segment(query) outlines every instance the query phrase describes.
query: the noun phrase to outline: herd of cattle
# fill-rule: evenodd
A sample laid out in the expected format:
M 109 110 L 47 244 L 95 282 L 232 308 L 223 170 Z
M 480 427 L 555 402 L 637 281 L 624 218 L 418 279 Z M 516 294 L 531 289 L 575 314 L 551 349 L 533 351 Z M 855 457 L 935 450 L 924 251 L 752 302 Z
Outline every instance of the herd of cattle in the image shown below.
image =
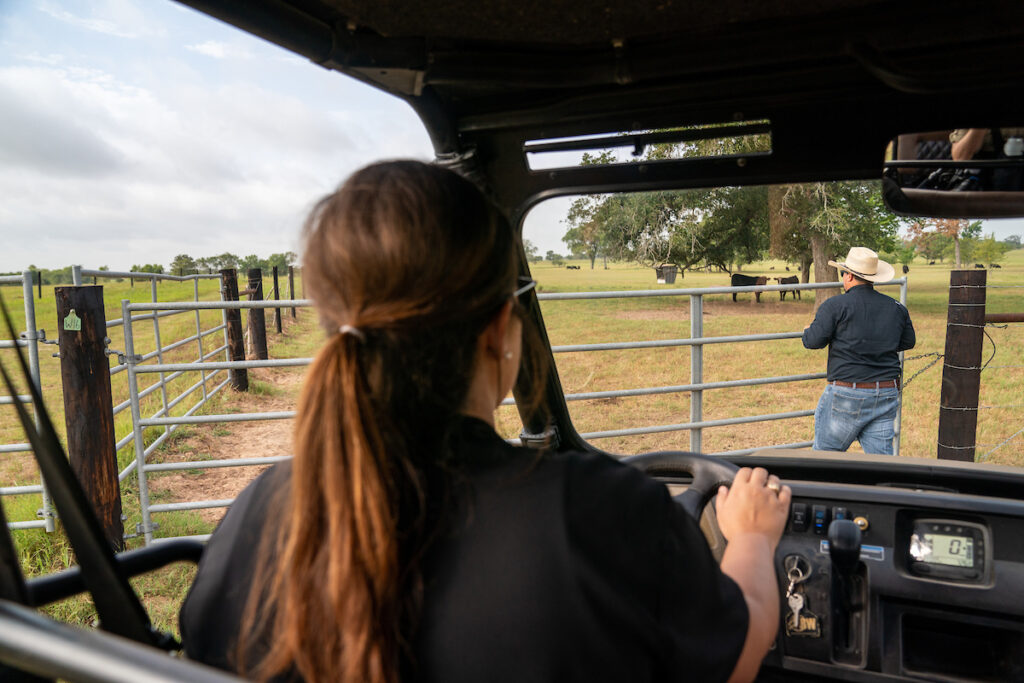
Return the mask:
M 768 284 L 768 277 L 764 276 L 751 276 L 738 273 L 731 274 L 731 286 L 735 287 L 752 286 L 763 286 Z M 771 278 L 776 281 L 779 285 L 799 284 L 799 276 L 788 276 Z M 801 294 L 800 290 L 793 290 L 791 293 L 797 298 L 801 298 Z M 754 291 L 755 297 L 759 304 L 761 291 Z M 787 291 L 780 291 L 780 300 L 784 301 Z M 733 291 L 732 296 L 733 302 L 737 301 L 737 293 Z

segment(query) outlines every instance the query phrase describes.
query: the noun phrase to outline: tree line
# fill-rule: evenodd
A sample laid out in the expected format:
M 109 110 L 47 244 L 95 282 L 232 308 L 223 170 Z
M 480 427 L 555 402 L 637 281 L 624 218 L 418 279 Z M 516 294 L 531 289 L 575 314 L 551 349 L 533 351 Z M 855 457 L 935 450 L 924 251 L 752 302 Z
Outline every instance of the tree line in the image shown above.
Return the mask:
M 180 254 L 174 257 L 169 268 L 169 274 L 182 275 L 200 273 L 212 273 L 223 269 L 232 268 L 244 271 L 256 268 L 269 271 L 276 267 L 282 272 L 297 261 L 295 252 L 287 251 L 282 253 L 275 253 L 266 258 L 262 258 L 254 254 L 242 257 L 228 252 L 214 256 L 194 258 L 187 254 Z M 165 272 L 161 270 L 153 270 L 149 268 L 162 268 L 161 266 L 153 264 L 138 266 L 133 266 L 132 270 L 138 272 Z
M 288 251 L 280 254 L 271 254 L 264 259 L 252 253 L 248 256 L 238 256 L 227 252 L 213 256 L 194 258 L 186 254 L 178 254 L 165 269 L 163 263 L 135 263 L 128 269 L 132 272 L 151 272 L 161 274 L 182 275 L 215 272 L 223 268 L 236 268 L 243 271 L 253 268 L 260 268 L 268 273 L 276 265 L 279 271 L 286 271 L 290 265 L 294 265 L 297 259 L 295 252 Z M 41 268 L 31 264 L 28 268 L 37 274 L 35 278 L 40 279 L 43 285 L 70 285 L 74 282 L 71 265 L 60 268 Z M 23 272 L 0 272 L 4 275 L 19 275 Z M 96 270 L 111 270 L 110 266 L 101 265 Z M 118 278 L 116 282 L 121 282 L 123 278 Z
M 41 280 L 42 285 L 52 285 L 73 284 L 72 267 L 71 265 L 62 268 L 52 269 L 39 268 L 33 264 L 28 266 L 27 270 L 34 272 L 37 283 Z M 18 272 L 0 273 L 0 275 L 21 275 L 21 271 Z M 110 267 L 103 265 L 96 270 L 105 271 L 109 271 Z
M 269 273 L 275 265 L 280 271 L 286 271 L 288 267 L 296 263 L 297 257 L 294 252 L 288 251 L 281 253 L 275 253 L 266 258 L 262 258 L 257 255 L 251 255 L 240 257 L 229 252 L 213 256 L 194 258 L 186 254 L 178 254 L 166 268 L 163 264 L 154 263 L 140 264 L 133 264 L 129 270 L 133 272 L 176 275 L 180 276 L 201 273 L 213 273 L 226 268 L 233 268 L 243 271 L 254 268 L 259 268 Z M 72 266 L 55 269 L 43 269 L 31 264 L 27 269 L 37 274 L 43 285 L 51 285 L 72 284 Z M 109 271 L 109 266 L 103 265 L 96 270 Z M 4 275 L 20 275 L 20 272 L 0 273 Z

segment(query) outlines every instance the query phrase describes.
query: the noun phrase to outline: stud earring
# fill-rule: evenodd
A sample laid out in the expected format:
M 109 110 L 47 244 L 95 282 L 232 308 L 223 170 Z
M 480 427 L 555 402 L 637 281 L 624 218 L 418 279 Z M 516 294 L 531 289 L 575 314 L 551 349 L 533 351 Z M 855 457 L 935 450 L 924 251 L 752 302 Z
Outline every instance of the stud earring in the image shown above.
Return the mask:
M 513 356 L 512 352 L 507 350 L 506 350 L 503 355 L 506 360 L 511 360 Z

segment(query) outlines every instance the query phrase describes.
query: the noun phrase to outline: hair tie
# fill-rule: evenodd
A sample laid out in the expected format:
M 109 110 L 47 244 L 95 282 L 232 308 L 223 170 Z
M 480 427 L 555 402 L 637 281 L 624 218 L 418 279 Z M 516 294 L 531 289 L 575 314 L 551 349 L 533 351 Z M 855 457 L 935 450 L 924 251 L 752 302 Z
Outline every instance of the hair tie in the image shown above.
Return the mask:
M 365 336 L 363 332 L 357 328 L 348 324 L 340 325 L 339 332 L 342 336 L 349 334 L 357 338 L 361 342 L 365 342 Z

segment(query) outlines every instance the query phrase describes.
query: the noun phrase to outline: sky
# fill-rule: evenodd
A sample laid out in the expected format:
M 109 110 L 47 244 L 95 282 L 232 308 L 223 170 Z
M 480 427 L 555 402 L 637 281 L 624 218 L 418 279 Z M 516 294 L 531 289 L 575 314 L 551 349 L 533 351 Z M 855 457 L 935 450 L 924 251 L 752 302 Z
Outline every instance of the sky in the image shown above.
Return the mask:
M 423 126 L 406 103 L 338 73 L 325 70 L 296 55 L 169 0 L 0 0 L 0 273 L 29 267 L 58 268 L 73 264 L 124 270 L 134 264 L 159 263 L 167 266 L 177 253 L 198 257 L 230 252 L 240 256 L 300 250 L 298 231 L 311 205 L 356 169 L 377 159 L 402 157 L 429 160 L 433 152 Z M 541 251 L 566 252 L 561 239 L 568 199 L 542 203 L 528 217 L 523 232 Z M 1021 221 L 988 221 L 985 230 L 1001 237 L 1024 232 Z

